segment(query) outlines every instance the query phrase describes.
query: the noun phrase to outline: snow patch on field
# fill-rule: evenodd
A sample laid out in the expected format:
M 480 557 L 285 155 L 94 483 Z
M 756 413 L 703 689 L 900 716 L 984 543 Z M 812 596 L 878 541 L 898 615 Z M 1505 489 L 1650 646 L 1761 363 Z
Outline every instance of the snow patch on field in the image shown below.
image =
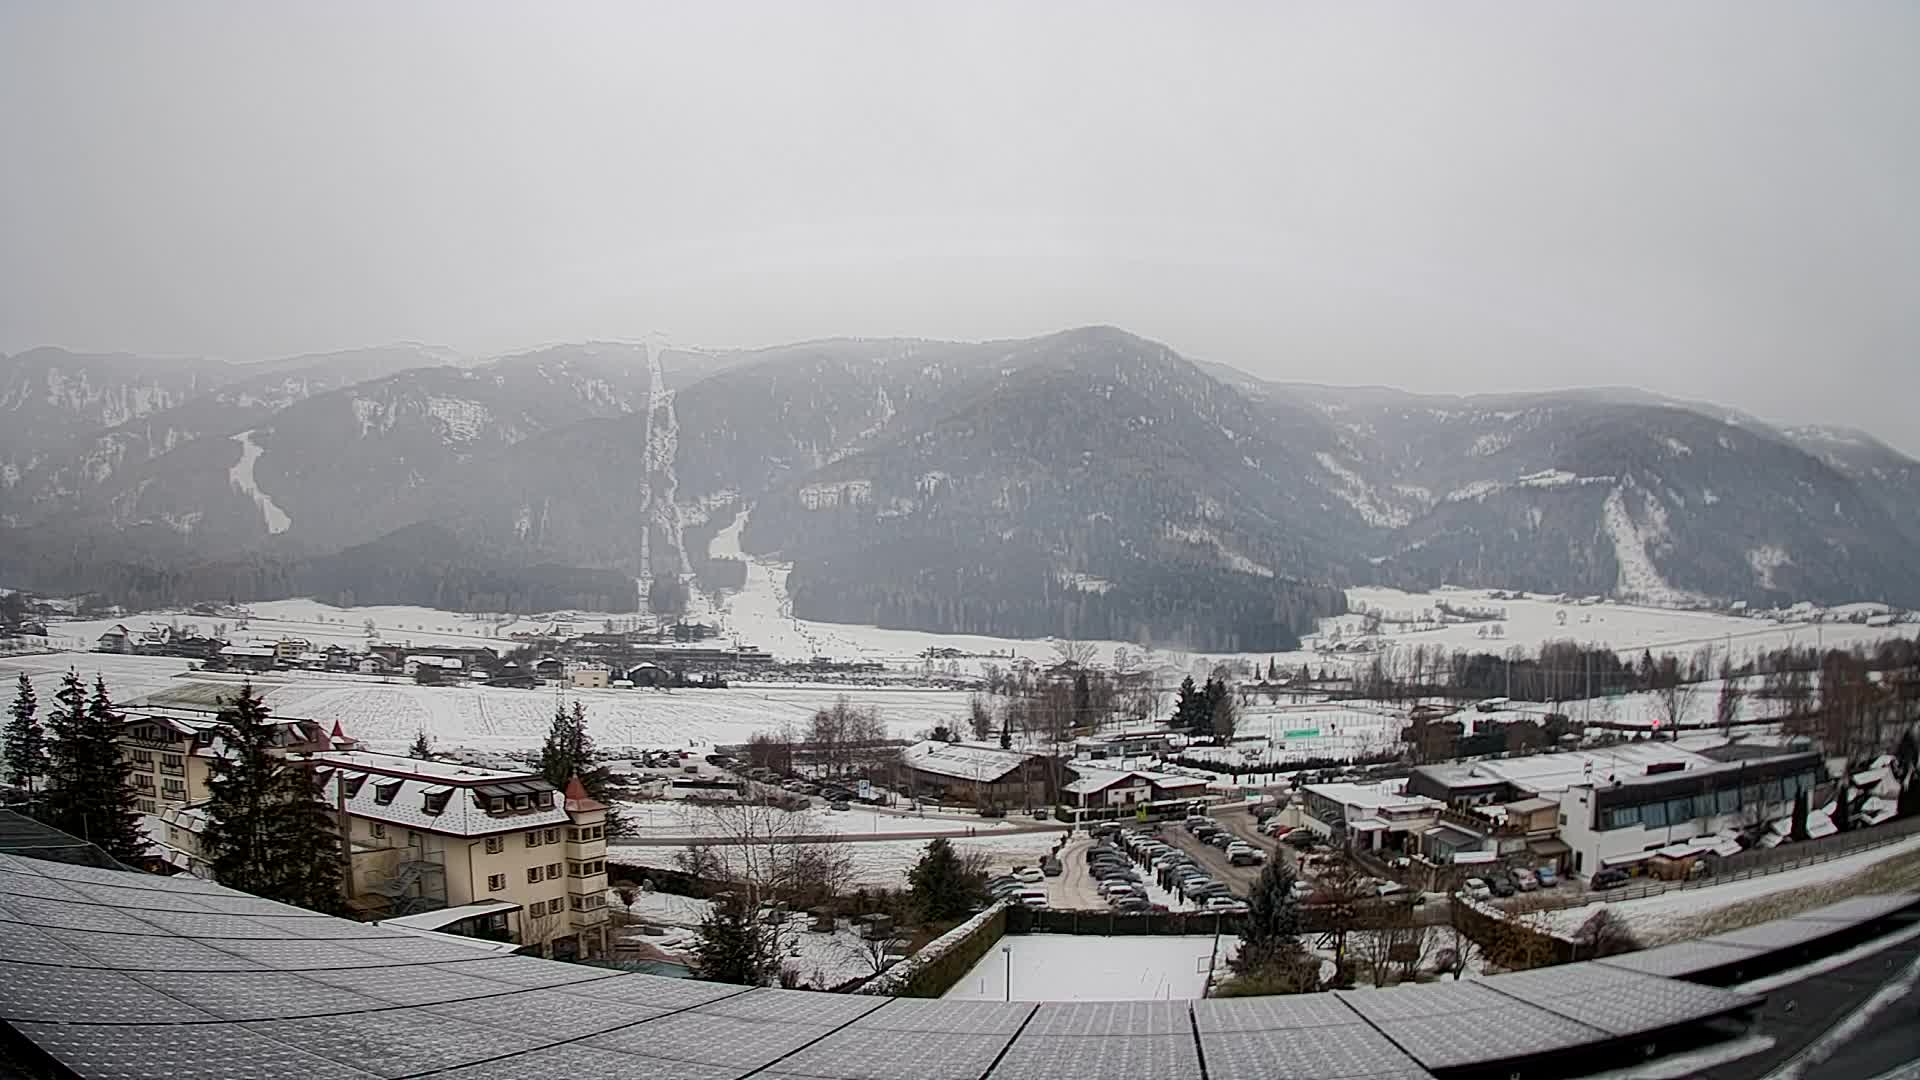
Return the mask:
M 1169 521 L 1164 527 L 1165 534 L 1168 538 L 1188 543 L 1213 547 L 1221 559 L 1233 570 L 1264 577 L 1273 577 L 1275 571 L 1228 548 L 1211 529 L 1205 526 L 1186 526 Z
M 1316 461 L 1338 481 L 1338 485 L 1327 485 L 1327 490 L 1353 508 L 1367 524 L 1377 527 L 1388 528 L 1401 528 L 1411 521 L 1411 514 L 1405 510 L 1379 500 L 1376 493 L 1359 474 L 1343 466 L 1329 453 L 1322 451 L 1315 454 Z
M 1765 545 L 1747 550 L 1746 559 L 1756 575 L 1756 582 L 1762 588 L 1771 590 L 1778 588 L 1774 574 L 1780 567 L 1792 565 L 1792 560 L 1786 550 L 1774 545 Z
M 253 432 L 250 430 L 230 437 L 242 447 L 241 459 L 229 470 L 231 483 L 249 496 L 261 511 L 265 525 L 270 534 L 280 534 L 290 529 L 290 518 L 257 484 L 255 478 L 255 465 L 263 450 L 252 438 Z
M 1603 507 L 1604 527 L 1614 547 L 1618 573 L 1615 594 L 1660 603 L 1681 603 L 1699 600 L 1699 595 L 1677 589 L 1667 583 L 1653 562 L 1649 547 L 1658 547 L 1668 536 L 1666 510 L 1654 499 L 1643 499 L 1647 521 L 1644 525 L 1635 521 L 1629 509 L 1626 494 L 1627 485 L 1622 484 L 1611 491 Z
M 1012 951 L 1009 957 L 992 948 L 942 996 L 945 1000 L 1039 1001 L 1189 1000 L 1204 996 L 1208 965 L 1217 945 L 1211 935 L 1106 937 L 1102 936 L 1029 934 L 1005 937 L 1001 943 Z M 1231 938 L 1219 942 L 1221 971 Z M 1012 976 L 1010 994 L 1007 977 L 1010 967 Z
M 427 412 L 438 423 L 444 440 L 453 443 L 467 443 L 475 440 L 494 423 L 493 414 L 484 404 L 467 399 L 432 395 L 427 398 Z
M 1110 581 L 1079 572 L 1062 572 L 1059 577 L 1060 583 L 1066 588 L 1076 591 L 1099 594 L 1109 592 L 1113 587 Z
M 1506 486 L 1498 481 L 1482 480 L 1472 482 L 1449 492 L 1446 496 L 1447 502 L 1458 502 L 1484 499 L 1487 495 L 1496 493 Z

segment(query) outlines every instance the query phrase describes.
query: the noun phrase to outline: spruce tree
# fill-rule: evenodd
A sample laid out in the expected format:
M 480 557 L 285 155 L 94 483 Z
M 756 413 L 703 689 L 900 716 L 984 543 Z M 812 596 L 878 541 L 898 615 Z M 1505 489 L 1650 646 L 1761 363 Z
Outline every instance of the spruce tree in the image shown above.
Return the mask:
M 275 743 L 275 731 L 263 702 L 246 682 L 237 697 L 225 703 L 217 715 L 223 752 L 211 761 L 206 826 L 200 842 L 220 883 L 246 892 L 316 910 L 336 911 L 342 908 L 340 850 L 335 822 L 316 792 L 308 764 L 283 757 Z
M 712 899 L 708 915 L 702 920 L 692 947 L 692 969 L 695 977 L 707 981 L 753 986 L 768 985 L 780 965 L 770 945 L 771 931 L 758 923 L 757 914 L 741 894 L 724 893 Z
M 940 922 L 966 913 L 981 895 L 983 883 L 978 876 L 968 870 L 951 844 L 945 838 L 936 838 L 928 843 L 921 857 L 908 874 L 911 898 L 929 922 Z
M 35 790 L 36 779 L 47 770 L 47 755 L 45 734 L 37 715 L 37 698 L 30 678 L 23 672 L 19 674 L 17 695 L 10 709 L 11 718 L 4 732 L 3 743 L 4 762 L 12 782 L 24 786 L 30 794 Z
M 416 732 L 416 736 L 408 750 L 408 756 L 415 759 L 425 760 L 432 758 L 432 743 L 426 731 L 422 729 Z
M 1279 961 L 1292 961 L 1299 948 L 1299 915 L 1297 901 L 1293 895 L 1294 873 L 1286 859 L 1277 856 L 1267 864 L 1248 899 L 1249 910 L 1242 922 L 1240 951 L 1234 962 L 1235 970 L 1244 973 L 1256 972 Z
M 618 836 L 626 831 L 626 823 L 620 814 L 612 787 L 611 770 L 597 761 L 597 753 L 586 722 L 583 704 L 575 700 L 571 708 L 557 707 L 543 746 L 538 766 L 542 778 L 559 790 L 564 790 L 570 778 L 578 775 L 589 796 L 608 805 L 605 828 L 608 836 Z
M 48 824 L 96 844 L 116 859 L 131 861 L 143 856 L 146 845 L 141 833 L 135 797 L 117 741 L 119 723 L 102 680 L 97 679 L 91 702 L 77 671 L 69 669 L 56 696 L 57 706 L 49 718 L 47 748 L 47 793 L 42 814 Z

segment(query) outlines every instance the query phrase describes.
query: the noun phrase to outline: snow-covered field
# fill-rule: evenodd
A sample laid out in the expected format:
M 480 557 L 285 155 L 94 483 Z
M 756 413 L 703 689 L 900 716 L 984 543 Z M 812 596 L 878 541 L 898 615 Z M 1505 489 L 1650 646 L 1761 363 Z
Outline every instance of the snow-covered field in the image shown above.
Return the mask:
M 1393 623 L 1383 624 L 1380 639 L 1397 647 L 1440 646 L 1447 650 L 1504 652 L 1516 645 L 1531 653 L 1544 642 L 1562 640 L 1607 644 L 1624 653 L 1669 652 L 1685 656 L 1704 645 L 1713 645 L 1720 656 L 1730 649 L 1736 662 L 1750 659 L 1757 653 L 1790 646 L 1847 647 L 1920 634 L 1920 626 L 1905 623 L 1881 628 L 1846 622 L 1778 624 L 1767 620 L 1732 615 L 1612 603 L 1584 605 L 1545 599 L 1495 600 L 1483 589 L 1414 593 L 1382 588 L 1354 588 L 1347 590 L 1350 607 L 1381 611 L 1388 617 L 1416 618 L 1442 602 L 1464 607 L 1504 609 L 1507 619 L 1497 624 L 1462 622 L 1420 630 Z M 1352 637 L 1363 625 L 1365 617 L 1356 614 L 1323 621 L 1318 638 L 1305 643 L 1309 648 L 1328 641 L 1336 625 L 1344 637 Z M 1494 624 L 1502 628 L 1499 638 L 1480 637 L 1481 631 Z
M 1100 935 L 1008 935 L 976 963 L 943 997 L 948 1000 L 1008 1000 L 1009 957 L 1001 949 L 1011 949 L 1011 1001 L 1086 1001 L 1194 999 L 1202 996 L 1216 939 L 1209 935 L 1104 937 Z M 1234 938 L 1220 939 L 1222 970 L 1227 948 Z
M 855 885 L 905 889 L 907 870 L 919 860 L 929 840 L 847 841 L 844 846 L 852 862 L 852 874 Z M 954 838 L 949 842 L 962 853 L 979 851 L 985 855 L 990 873 L 1000 873 L 1019 865 L 1035 865 L 1054 848 L 1062 833 L 1050 831 Z M 609 861 L 620 866 L 675 868 L 675 855 L 681 848 L 658 846 L 635 846 L 616 843 L 610 847 Z M 715 850 L 724 855 L 724 847 Z
M 877 710 L 894 737 L 914 738 L 937 724 L 957 722 L 966 715 L 968 695 L 963 692 L 922 689 L 811 687 L 665 691 L 643 690 L 508 689 L 479 686 L 426 687 L 407 680 L 297 672 L 255 678 L 254 684 L 275 714 L 341 724 L 346 733 L 382 751 L 401 751 L 417 731 L 425 730 L 442 746 L 497 751 L 538 748 L 557 705 L 582 702 L 595 740 L 604 748 L 696 746 L 744 742 L 755 732 L 776 730 L 786 722 L 803 729 L 812 715 L 845 694 L 856 706 Z M 48 702 L 70 664 L 90 682 L 96 672 L 103 675 L 116 702 L 211 709 L 216 699 L 240 685 L 240 676 L 190 673 L 182 659 L 87 653 L 0 657 L 0 677 L 12 681 L 16 672 L 27 671 L 42 702 Z
M 780 827 L 781 835 L 841 835 L 853 839 L 904 834 L 915 835 L 939 834 L 953 836 L 1002 834 L 1018 831 L 1016 823 L 1006 819 L 915 814 L 910 811 L 895 813 L 857 805 L 846 811 L 815 809 L 795 813 L 796 821 Z M 634 838 L 702 836 L 714 832 L 711 812 L 698 806 L 671 800 L 625 803 L 621 810 Z
M 1244 758 L 1240 748 L 1216 748 L 1217 759 L 1228 762 L 1240 757 L 1244 763 L 1279 764 L 1323 757 L 1350 759 L 1395 748 L 1406 722 L 1404 714 L 1389 710 L 1374 711 L 1357 707 L 1323 705 L 1253 705 L 1241 709 L 1235 738 L 1266 737 L 1270 745 L 1255 758 Z M 1188 754 L 1201 757 L 1208 748 L 1194 748 Z
M 1542 914 L 1556 933 L 1571 934 L 1603 906 L 1627 921 L 1644 945 L 1656 945 L 1690 936 L 1690 926 L 1726 907 L 1768 897 L 1786 898 L 1803 891 L 1831 885 L 1889 859 L 1920 852 L 1920 836 L 1810 866 L 1723 884 L 1689 889 L 1676 889 L 1654 896 L 1616 902 L 1603 901 Z

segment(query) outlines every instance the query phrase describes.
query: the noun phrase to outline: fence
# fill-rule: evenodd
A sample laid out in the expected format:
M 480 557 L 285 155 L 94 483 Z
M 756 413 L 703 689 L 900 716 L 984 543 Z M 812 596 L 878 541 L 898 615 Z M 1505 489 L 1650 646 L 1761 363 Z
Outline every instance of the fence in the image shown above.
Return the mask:
M 881 973 L 860 987 L 858 993 L 901 997 L 939 998 L 973 967 L 1007 931 L 1009 906 L 1003 902 L 994 905 L 926 945 L 912 956 Z
M 1240 928 L 1240 917 L 1212 912 L 1177 912 L 1126 914 L 1106 910 L 1038 909 L 1014 906 L 1008 912 L 1006 932 L 1012 934 L 1042 933 L 1105 936 L 1134 936 L 1212 934 L 1216 932 L 1237 936 Z
M 1528 894 L 1529 908 L 1547 910 L 1582 906 L 1600 900 L 1612 902 L 1644 898 L 1672 891 L 1696 889 L 1746 880 L 1818 864 L 1903 841 L 1920 832 L 1920 816 L 1863 830 L 1857 830 L 1777 848 L 1750 851 L 1720 860 L 1720 869 L 1710 876 L 1680 881 L 1597 892 Z

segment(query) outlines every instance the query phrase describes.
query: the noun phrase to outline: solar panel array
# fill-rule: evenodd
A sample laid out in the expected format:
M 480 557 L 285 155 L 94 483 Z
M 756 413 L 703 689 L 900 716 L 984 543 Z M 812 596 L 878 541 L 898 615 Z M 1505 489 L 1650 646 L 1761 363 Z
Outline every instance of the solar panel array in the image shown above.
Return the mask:
M 1678 979 L 1758 961 L 1773 952 L 1804 946 L 1909 909 L 1920 909 L 1920 893 L 1896 893 L 1854 897 L 1794 916 L 1692 941 L 1682 942 L 1605 959 L 1601 964 L 1651 975 Z
M 1205 1075 L 1215 1080 L 1422 1079 L 1435 1070 L 1564 1050 L 1746 1007 L 1752 998 L 1587 963 L 1477 981 L 1325 995 L 1193 1002 L 1011 1003 L 930 1001 L 735 987 L 492 953 L 460 943 L 317 915 L 187 877 L 166 878 L 0 855 L 0 1019 L 66 1068 L 88 1077 L 440 1077 L 475 1080 L 621 1075 L 727 1080 L 750 1075 L 768 1080 L 1061 1080 L 1175 1080 Z

